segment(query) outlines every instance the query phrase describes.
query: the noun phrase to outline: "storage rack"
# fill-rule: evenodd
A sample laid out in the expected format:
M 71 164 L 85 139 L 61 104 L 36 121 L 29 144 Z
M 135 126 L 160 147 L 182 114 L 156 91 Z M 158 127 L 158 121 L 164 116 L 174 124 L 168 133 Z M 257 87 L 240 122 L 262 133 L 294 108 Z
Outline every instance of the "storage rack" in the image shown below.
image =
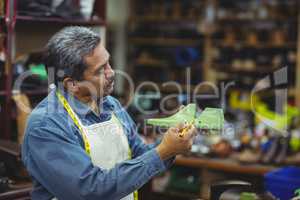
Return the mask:
M 5 57 L 5 70 L 2 78 L 3 80 L 0 92 L 0 96 L 2 99 L 0 116 L 1 120 L 0 128 L 2 131 L 0 138 L 11 140 L 12 138 L 12 128 L 13 112 L 14 106 L 12 100 L 13 92 L 21 92 L 31 96 L 38 96 L 42 97 L 46 96 L 48 92 L 48 88 L 45 88 L 28 91 L 13 91 L 13 72 L 16 56 L 18 54 L 41 50 L 50 36 L 64 26 L 73 25 L 79 25 L 98 28 L 102 38 L 105 40 L 106 24 L 106 0 L 97 0 L 95 1 L 93 14 L 98 16 L 95 18 L 91 18 L 90 20 L 78 19 L 65 19 L 57 17 L 36 17 L 20 15 L 18 14 L 17 7 L 18 0 L 6 0 L 2 5 L 2 16 L 0 17 L 1 23 L 1 30 L 2 34 L 5 34 Z

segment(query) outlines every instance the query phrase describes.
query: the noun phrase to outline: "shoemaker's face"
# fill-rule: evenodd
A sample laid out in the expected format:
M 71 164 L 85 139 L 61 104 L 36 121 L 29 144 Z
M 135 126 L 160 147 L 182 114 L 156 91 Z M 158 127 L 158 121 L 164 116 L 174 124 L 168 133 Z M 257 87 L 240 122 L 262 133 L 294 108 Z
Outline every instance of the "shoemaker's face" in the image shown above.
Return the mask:
M 94 49 L 93 53 L 85 57 L 85 61 L 88 67 L 87 68 L 84 72 L 83 76 L 85 84 L 82 85 L 81 92 L 85 93 L 87 93 L 83 95 L 91 95 L 94 97 L 100 98 L 108 95 L 112 93 L 114 84 L 114 72 L 111 67 L 109 63 L 109 61 L 110 55 L 102 44 L 100 44 Z

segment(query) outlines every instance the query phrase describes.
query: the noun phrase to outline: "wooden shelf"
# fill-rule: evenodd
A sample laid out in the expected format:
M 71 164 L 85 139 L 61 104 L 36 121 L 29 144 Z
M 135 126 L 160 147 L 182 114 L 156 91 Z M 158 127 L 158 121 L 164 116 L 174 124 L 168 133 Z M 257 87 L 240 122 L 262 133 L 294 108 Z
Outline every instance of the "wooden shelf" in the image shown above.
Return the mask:
M 278 17 L 274 18 L 256 18 L 258 17 L 250 18 L 240 18 L 235 16 L 233 17 L 227 17 L 217 18 L 216 21 L 219 22 L 228 22 L 233 23 L 231 22 L 238 23 L 252 23 L 269 22 L 274 22 L 274 23 L 279 21 L 280 22 L 286 23 L 287 22 L 296 21 L 297 19 L 296 17 L 292 18 L 282 18 Z
M 19 157 L 21 156 L 21 145 L 18 144 L 14 142 L 7 140 L 0 140 L 0 152 L 4 152 L 14 156 Z
M 134 44 L 141 45 L 149 45 L 154 46 L 152 45 L 158 46 L 156 45 L 167 46 L 197 46 L 202 44 L 203 40 L 202 39 L 196 40 L 198 39 L 188 39 L 170 38 L 155 38 L 139 37 L 135 37 L 133 38 L 129 38 L 129 42 Z
M 22 200 L 20 199 L 27 200 L 31 199 L 30 195 L 32 191 L 33 187 L 32 189 L 32 184 L 28 184 L 28 185 L 21 189 L 12 190 L 4 193 L 0 193 L 0 199 L 4 200 L 13 199 L 18 200 L 16 199 Z
M 4 90 L 0 91 L 0 96 L 6 96 L 7 92 L 6 94 L 6 91 L 2 91 Z
M 175 161 L 175 164 L 179 166 L 193 167 L 200 168 L 206 168 L 210 169 L 223 171 L 225 172 L 238 173 L 254 175 L 260 175 L 262 176 L 267 173 L 273 170 L 278 169 L 274 166 L 267 165 L 253 164 L 249 165 L 251 164 L 244 165 L 239 163 L 239 162 L 232 159 L 228 159 L 206 158 L 200 158 L 188 157 L 178 156 Z
M 178 83 L 182 90 L 182 92 L 186 92 L 190 91 L 192 94 L 197 88 L 197 93 L 195 94 L 211 94 L 211 92 L 214 92 L 211 87 L 205 87 L 205 85 L 201 86 L 203 87 L 199 87 L 196 85 L 192 85 L 182 84 Z M 159 91 L 163 93 L 176 93 L 180 92 L 176 86 L 174 85 L 165 85 L 162 83 L 158 83 L 160 84 L 157 84 Z M 152 90 L 156 89 L 154 87 L 149 85 L 146 85 L 141 88 L 144 90 Z M 138 83 L 137 85 L 139 85 Z
M 170 64 L 166 61 L 156 59 L 152 59 L 142 60 L 136 59 L 136 61 L 134 63 L 135 66 L 143 66 L 158 67 L 168 67 Z
M 296 88 L 289 88 L 288 91 L 288 96 L 296 96 L 297 92 Z
M 161 63 L 157 63 L 143 62 L 135 62 L 134 65 L 137 66 L 150 67 L 163 68 L 168 67 L 168 64 Z
M 38 89 L 34 90 L 28 90 L 16 91 L 12 91 L 13 95 L 15 93 L 23 93 L 27 95 L 44 95 L 48 94 L 48 90 L 46 89 Z M 2 91 L 4 90 L 0 91 L 0 96 L 5 96 L 7 95 L 6 91 Z
M 128 20 L 132 22 L 145 23 L 164 23 L 171 24 L 169 23 L 176 24 L 184 24 L 195 25 L 197 24 L 199 19 L 191 18 L 174 18 L 170 17 L 152 16 L 138 16 L 140 17 L 131 18 Z
M 241 41 L 237 41 L 237 43 L 233 46 L 229 46 L 223 42 L 225 41 L 221 39 L 214 39 L 215 46 L 218 47 L 225 47 L 234 49 L 235 47 L 244 48 L 249 48 L 262 49 L 266 49 L 283 48 L 287 49 L 291 48 L 295 48 L 296 50 L 296 42 L 288 42 L 282 45 L 276 45 L 268 43 L 262 44 L 261 43 L 257 45 L 249 45 L 245 42 Z
M 260 91 L 256 92 L 255 94 L 261 97 L 265 98 L 274 96 L 274 90 L 276 90 L 273 88 L 271 89 L 267 89 Z M 230 88 L 229 91 L 239 91 L 247 93 L 249 93 L 250 95 L 252 88 L 248 89 L 240 88 Z M 296 90 L 293 88 L 287 88 L 288 90 L 288 97 L 294 97 Z M 281 88 L 276 88 L 276 89 L 280 89 Z M 283 89 L 285 89 L 284 87 Z
M 17 18 L 17 22 L 33 22 L 31 23 L 38 22 L 56 23 L 63 24 L 69 24 L 86 25 L 95 26 L 99 25 L 100 26 L 104 26 L 106 25 L 104 21 L 100 19 L 94 20 L 95 19 L 90 20 L 78 19 L 67 19 L 56 17 L 38 17 L 28 16 L 18 15 Z
M 256 66 L 256 69 L 252 70 L 242 70 L 232 69 L 230 64 L 221 64 L 215 63 L 213 67 L 215 69 L 221 72 L 226 73 L 235 74 L 251 76 L 260 75 L 268 75 L 266 74 L 271 73 L 275 71 L 277 70 L 275 69 L 268 69 L 267 66 Z M 258 77 L 253 77 L 256 78 L 260 78 Z
M 199 195 L 195 194 L 192 194 L 184 192 L 167 191 L 161 192 L 155 192 L 154 190 L 154 194 L 156 195 L 172 198 L 172 197 L 174 198 L 178 197 L 176 198 L 182 198 L 187 199 L 185 198 L 192 199 L 196 199 L 198 198 L 200 194 Z
M 24 93 L 27 95 L 47 95 L 48 94 L 48 90 L 46 89 L 38 89 L 34 90 L 25 90 L 21 92 Z
M 13 94 L 22 93 L 28 95 L 47 95 L 48 93 L 48 89 L 46 88 L 39 88 L 37 89 L 29 90 L 13 91 Z
M 94 26 L 101 27 L 100 34 L 105 36 L 106 16 L 106 0 L 102 0 L 96 1 L 92 12 L 100 17 L 92 17 L 92 19 L 87 20 L 83 18 L 74 18 L 67 19 L 59 17 L 48 17 L 28 16 L 20 13 L 16 5 L 17 1 L 6 0 L 6 6 L 5 11 L 10 11 L 10 13 L 5 13 L 9 18 L 10 23 L 5 23 L 5 16 L 0 17 L 2 20 L 2 29 L 6 34 L 4 47 L 6 51 L 5 70 L 7 76 L 4 82 L 4 86 L 0 92 L 0 96 L 4 96 L 4 103 L 3 109 L 4 115 L 0 129 L 3 129 L 3 133 L 1 137 L 7 139 L 11 138 L 12 130 L 12 122 L 10 116 L 13 116 L 12 111 L 13 103 L 11 98 L 11 94 L 13 83 L 13 75 L 12 70 L 15 59 L 15 55 L 25 54 L 32 49 L 34 50 L 39 49 L 42 43 L 43 47 L 45 43 L 57 30 L 65 26 L 72 25 Z M 38 88 L 33 90 L 26 90 L 21 92 L 30 95 L 41 95 L 39 96 L 47 95 L 48 91 L 43 89 Z

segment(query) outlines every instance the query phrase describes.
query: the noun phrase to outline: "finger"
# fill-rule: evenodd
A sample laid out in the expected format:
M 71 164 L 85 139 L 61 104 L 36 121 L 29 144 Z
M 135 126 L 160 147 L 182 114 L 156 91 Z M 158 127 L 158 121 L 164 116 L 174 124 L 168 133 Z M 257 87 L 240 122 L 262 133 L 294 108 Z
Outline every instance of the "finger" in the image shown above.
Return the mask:
M 178 132 L 177 128 L 175 127 L 170 127 L 167 132 L 170 133 Z
M 197 133 L 196 129 L 194 125 L 190 126 L 192 127 L 187 131 L 187 135 L 186 133 L 188 139 L 193 138 Z
M 194 133 L 192 132 L 194 132 L 194 128 L 192 124 L 190 127 L 189 126 L 187 130 L 186 128 L 186 133 L 185 134 L 187 138 L 191 138 L 192 137 Z
M 184 125 L 181 123 L 177 124 L 176 126 L 172 127 L 171 126 L 168 130 L 168 132 L 174 132 L 178 133 L 183 129 Z
M 179 130 L 177 131 L 184 129 L 186 125 L 184 124 L 186 123 L 180 123 L 176 125 L 176 128 Z

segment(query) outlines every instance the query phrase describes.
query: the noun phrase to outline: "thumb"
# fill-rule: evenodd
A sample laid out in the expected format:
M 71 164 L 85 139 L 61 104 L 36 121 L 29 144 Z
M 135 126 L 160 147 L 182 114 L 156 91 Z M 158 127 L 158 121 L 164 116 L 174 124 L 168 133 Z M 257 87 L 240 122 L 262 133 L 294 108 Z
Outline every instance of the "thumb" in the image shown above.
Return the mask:
M 186 134 L 189 139 L 195 137 L 197 133 L 197 130 L 195 126 L 193 125 L 191 125 L 191 126 L 187 132 L 187 134 Z

